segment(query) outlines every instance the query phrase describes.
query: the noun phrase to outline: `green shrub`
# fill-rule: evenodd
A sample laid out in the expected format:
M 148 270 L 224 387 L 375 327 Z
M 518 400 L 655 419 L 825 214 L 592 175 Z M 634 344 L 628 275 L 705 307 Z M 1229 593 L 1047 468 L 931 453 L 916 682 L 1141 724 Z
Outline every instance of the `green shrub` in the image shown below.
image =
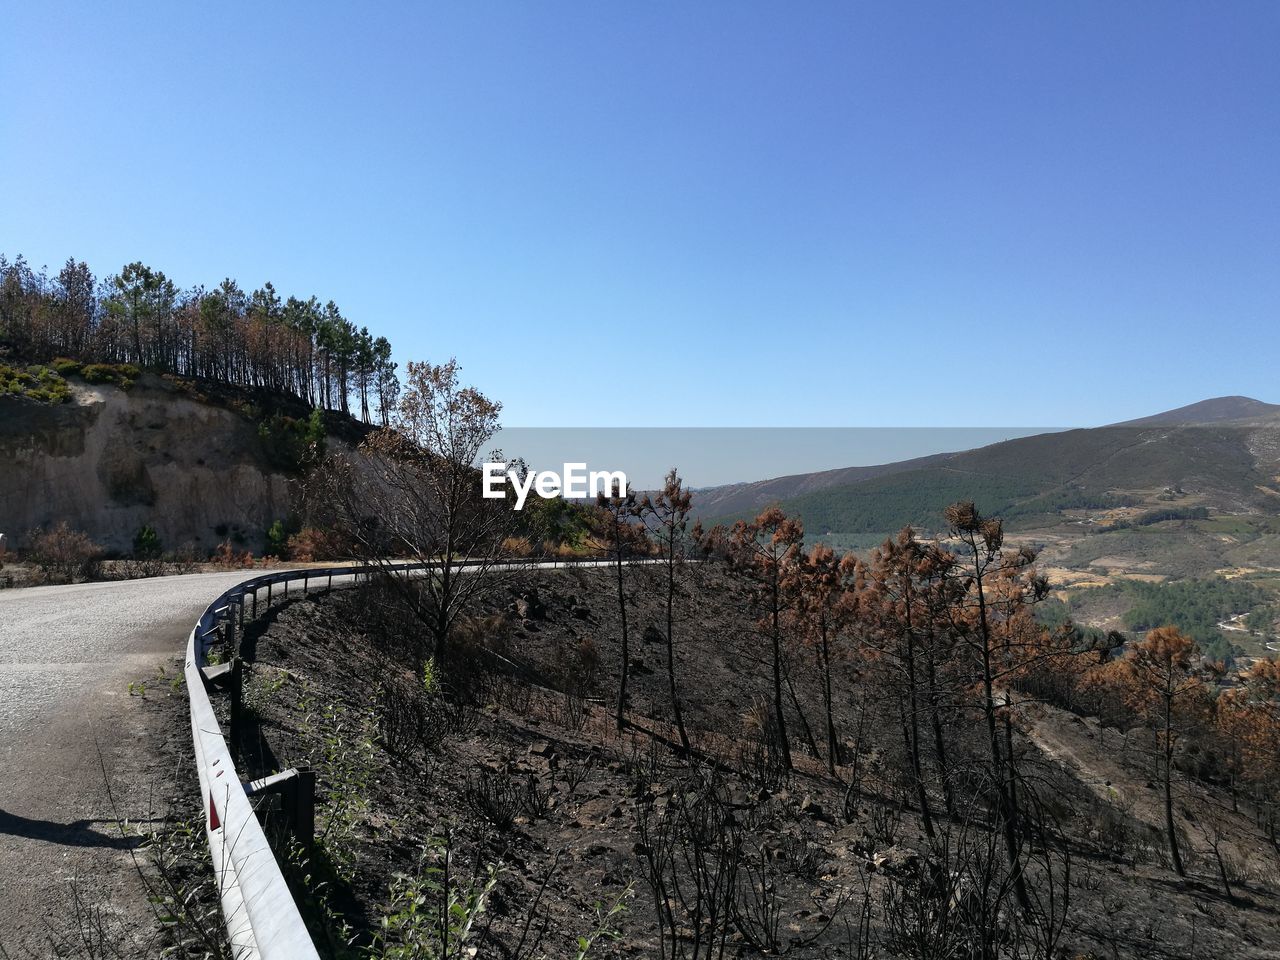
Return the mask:
M 115 375 L 109 365 L 101 364 L 90 364 L 82 368 L 82 374 L 85 380 L 91 383 L 115 383 Z
M 53 368 L 63 377 L 77 375 L 81 372 L 83 365 L 78 361 L 64 357 L 57 357 L 52 362 Z
M 0 364 L 0 395 L 12 395 L 43 403 L 62 403 L 71 399 L 71 390 L 65 379 L 51 368 L 39 365 L 28 366 L 24 369 Z
M 315 409 L 307 420 L 300 420 L 278 412 L 259 419 L 257 430 L 263 454 L 273 467 L 289 472 L 300 472 L 311 459 L 324 451 L 325 431 L 321 411 Z M 249 405 L 244 412 L 252 419 L 258 419 L 258 409 Z
M 80 372 L 86 381 L 97 384 L 103 383 L 116 385 L 128 389 L 141 374 L 140 368 L 132 364 L 94 364 L 85 365 Z
M 266 555 L 276 557 L 286 557 L 290 533 L 285 524 L 277 518 L 268 529 L 265 536 L 266 544 Z
M 479 918 L 486 910 L 501 873 L 500 864 L 490 864 L 480 873 L 461 883 L 450 874 L 457 871 L 449 841 L 432 837 L 425 846 L 416 873 L 397 875 L 391 883 L 388 904 L 369 955 L 380 960 L 441 960 L 448 957 L 475 955 L 475 947 L 468 947 Z
M 434 657 L 429 657 L 426 661 L 423 667 L 423 688 L 425 693 L 429 696 L 434 696 L 441 693 L 441 684 Z
M 160 557 L 163 552 L 160 539 L 154 528 L 149 525 L 143 525 L 135 534 L 133 541 L 133 556 L 137 559 L 154 559 Z
M 430 837 L 423 848 L 416 871 L 393 877 L 378 930 L 365 954 L 373 960 L 443 960 L 447 958 L 486 955 L 480 952 L 480 942 L 486 935 L 489 923 L 481 920 L 490 908 L 490 900 L 506 868 L 499 862 L 468 869 L 459 862 L 450 837 Z M 625 900 L 632 894 L 629 886 L 610 903 L 596 902 L 591 929 L 575 938 L 574 960 L 587 960 L 596 945 L 606 945 L 620 939 L 619 923 L 626 911 Z M 528 923 L 535 921 L 536 902 L 529 908 Z M 527 954 L 545 960 L 546 955 L 540 952 Z

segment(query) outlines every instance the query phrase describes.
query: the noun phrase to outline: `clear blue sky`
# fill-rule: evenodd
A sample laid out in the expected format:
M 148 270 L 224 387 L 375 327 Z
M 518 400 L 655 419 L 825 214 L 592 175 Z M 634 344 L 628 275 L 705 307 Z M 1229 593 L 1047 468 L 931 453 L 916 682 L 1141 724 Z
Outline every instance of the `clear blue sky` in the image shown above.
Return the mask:
M 391 338 L 399 360 L 460 358 L 465 377 L 505 402 L 508 425 L 1086 425 L 1124 419 L 1215 395 L 1244 393 L 1275 402 L 1280 283 L 1280 3 L 1099 2 L 974 4 L 753 3 L 123 4 L 8 3 L 0 32 L 0 250 L 55 268 L 71 254 L 105 274 L 140 258 L 187 286 L 233 276 L 249 289 L 269 279 L 284 293 L 335 299 L 351 319 Z

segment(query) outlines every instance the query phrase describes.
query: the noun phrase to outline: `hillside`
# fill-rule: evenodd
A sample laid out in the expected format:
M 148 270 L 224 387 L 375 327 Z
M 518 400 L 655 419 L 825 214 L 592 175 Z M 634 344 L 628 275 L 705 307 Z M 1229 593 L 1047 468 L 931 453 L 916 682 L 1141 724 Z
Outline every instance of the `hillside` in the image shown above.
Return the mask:
M 1054 515 L 1071 508 L 1102 509 L 1161 495 L 1166 487 L 1194 491 L 1220 509 L 1236 511 L 1267 510 L 1280 494 L 1275 477 L 1280 456 L 1280 406 L 1235 397 L 1210 400 L 1122 425 L 1049 433 L 1006 441 L 973 450 L 940 454 L 894 463 L 794 475 L 700 491 L 698 510 L 704 517 L 725 518 L 746 515 L 774 501 L 802 514 L 814 532 L 885 533 L 910 523 L 934 529 L 942 504 L 966 497 L 984 503 L 990 511 L 1028 519 Z
M 150 524 L 168 549 L 191 548 L 201 556 L 226 539 L 257 552 L 267 527 L 295 511 L 295 494 L 291 480 L 298 466 L 307 411 L 299 401 L 215 384 L 146 374 L 126 387 L 68 377 L 69 400 L 59 403 L 36 402 L 25 397 L 0 395 L 0 528 L 11 545 L 21 546 L 30 531 L 65 521 L 109 550 L 127 551 L 138 528 Z M 324 428 L 354 441 L 364 428 L 346 416 L 328 414 Z
M 1230 421 L 1265 420 L 1280 415 L 1280 405 L 1266 403 L 1248 397 L 1230 396 L 1209 399 L 1143 418 L 1122 423 L 1116 426 L 1131 426 L 1163 424 L 1206 424 Z
M 980 956 L 969 952 L 910 952 L 904 945 L 910 904 L 932 902 L 919 873 L 955 878 L 942 931 L 920 925 L 919 941 L 933 948 L 979 930 L 980 942 L 1029 936 L 1006 922 L 972 919 L 1005 914 L 979 898 L 1009 896 L 971 881 L 990 838 L 981 815 L 972 824 L 944 817 L 934 769 L 944 754 L 927 751 L 925 766 L 940 837 L 931 840 L 918 802 L 907 798 L 908 767 L 889 674 L 861 680 L 850 659 L 839 662 L 835 714 L 845 764 L 832 776 L 805 735 L 801 706 L 820 737 L 821 683 L 814 659 L 793 648 L 787 718 L 795 737 L 796 770 L 789 775 L 774 766 L 759 717 L 769 688 L 750 591 L 717 564 L 707 564 L 678 593 L 676 658 L 698 763 L 673 749 L 661 629 L 660 584 L 636 570 L 628 575 L 632 629 L 630 727 L 616 731 L 611 718 L 620 624 L 611 573 L 578 569 L 522 574 L 488 592 L 465 634 L 523 667 L 517 674 L 491 668 L 472 646 L 455 702 L 443 714 L 421 707 L 422 673 L 408 665 L 402 632 L 364 592 L 340 591 L 285 602 L 270 619 L 247 628 L 247 700 L 254 705 L 246 764 L 254 775 L 306 762 L 324 782 L 317 813 L 332 870 L 327 920 L 366 944 L 394 910 L 395 875 L 437 854 L 426 840 L 448 823 L 451 853 L 464 877 L 500 861 L 476 956 L 514 956 L 533 915 L 546 957 L 569 956 L 598 909 L 622 896 L 626 909 L 613 918 L 619 940 L 602 944 L 601 957 L 691 955 L 698 940 L 732 948 L 710 954 L 741 957 Z M 1037 889 L 1061 898 L 1059 957 L 1269 957 L 1277 931 L 1273 850 L 1244 799 L 1236 812 L 1225 787 L 1180 774 L 1174 808 L 1189 876 L 1178 878 L 1166 858 L 1160 802 L 1151 773 L 1154 734 L 1042 704 L 1026 702 L 1011 712 L 1010 741 L 1026 772 L 1025 795 L 1041 795 L 1070 851 L 1070 870 L 1052 888 L 1053 867 L 1035 870 Z M 958 770 L 980 770 L 981 728 L 974 714 L 957 707 L 945 731 L 947 760 Z M 680 896 L 665 894 L 675 870 L 681 878 Z M 710 902 L 722 919 L 700 921 Z M 1008 956 L 1042 955 L 1010 948 Z
M 1280 407 L 1239 396 L 1209 400 L 1124 424 L 1044 434 L 900 463 L 799 475 L 699 492 L 697 508 L 704 521 L 727 521 L 750 516 L 772 501 L 803 520 L 807 538 L 861 552 L 907 524 L 929 535 L 945 534 L 940 515 L 946 503 L 972 499 L 984 512 L 1001 516 L 1013 536 L 1035 547 L 1056 594 L 1079 623 L 1099 629 L 1138 629 L 1140 608 L 1153 602 L 1163 615 L 1193 632 L 1206 652 L 1246 667 L 1253 657 L 1274 655 L 1280 580 Z M 1235 580 L 1248 583 L 1250 602 L 1221 611 L 1220 622 L 1177 619 L 1187 609 L 1179 585 L 1193 583 L 1196 595 L 1236 596 L 1228 587 Z M 1251 615 L 1250 629 L 1240 622 Z

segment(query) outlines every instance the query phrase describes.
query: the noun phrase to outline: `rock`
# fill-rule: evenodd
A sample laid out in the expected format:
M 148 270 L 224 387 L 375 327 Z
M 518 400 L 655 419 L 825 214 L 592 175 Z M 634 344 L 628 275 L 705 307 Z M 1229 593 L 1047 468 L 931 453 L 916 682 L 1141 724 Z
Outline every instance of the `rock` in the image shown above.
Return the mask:
M 734 784 L 728 787 L 726 800 L 728 805 L 733 808 L 740 809 L 745 809 L 752 806 L 752 799 L 745 789 L 738 785 Z
M 873 855 L 872 862 L 876 870 L 891 876 L 909 876 L 918 870 L 920 859 L 918 854 L 910 849 L 895 845 Z
M 860 837 L 862 832 L 860 827 L 854 824 L 849 824 L 837 830 L 834 836 L 835 840 L 842 843 L 848 844 L 856 842 Z
M 553 753 L 553 749 L 548 741 L 543 740 L 533 741 L 528 750 L 529 755 L 547 757 Z
M 530 590 L 521 594 L 515 601 L 515 608 L 518 615 L 524 620 L 539 620 L 545 617 L 546 610 L 544 605 L 541 601 L 536 590 Z
M 818 820 L 827 821 L 831 819 L 820 804 L 813 800 L 811 796 L 805 795 L 799 806 L 800 811 Z
M 595 798 L 584 802 L 577 808 L 577 818 L 584 822 L 602 825 L 611 817 L 616 806 L 609 798 Z

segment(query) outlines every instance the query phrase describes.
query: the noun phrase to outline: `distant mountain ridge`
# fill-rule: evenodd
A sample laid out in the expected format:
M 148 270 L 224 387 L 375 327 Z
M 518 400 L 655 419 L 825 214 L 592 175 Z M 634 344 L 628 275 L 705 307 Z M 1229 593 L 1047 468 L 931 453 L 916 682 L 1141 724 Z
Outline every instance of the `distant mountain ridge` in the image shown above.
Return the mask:
M 902 462 L 791 475 L 699 491 L 696 510 L 704 518 L 720 520 L 748 516 L 774 501 L 803 517 L 809 530 L 854 533 L 884 532 L 908 523 L 935 527 L 944 504 L 970 498 L 989 511 L 1016 517 L 1053 514 L 1068 508 L 1102 508 L 1124 503 L 1129 491 L 1159 491 L 1165 487 L 1192 488 L 1223 510 L 1275 510 L 1280 503 L 1280 407 L 1243 396 L 1210 399 L 1138 420 L 1102 427 L 1041 434 L 964 451 L 941 453 Z
M 1231 421 L 1262 420 L 1280 416 L 1280 404 L 1271 404 L 1243 396 L 1228 396 L 1208 399 L 1143 418 L 1118 423 L 1112 426 L 1142 426 L 1160 424 L 1206 425 Z

